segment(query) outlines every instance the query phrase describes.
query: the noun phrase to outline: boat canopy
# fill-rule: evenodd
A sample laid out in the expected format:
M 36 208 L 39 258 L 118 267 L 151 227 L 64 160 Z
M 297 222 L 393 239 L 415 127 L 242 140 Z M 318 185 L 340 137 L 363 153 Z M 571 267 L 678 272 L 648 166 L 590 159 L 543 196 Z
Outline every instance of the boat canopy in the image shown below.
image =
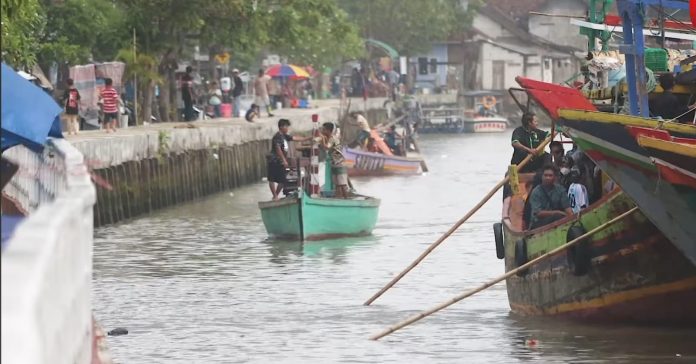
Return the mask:
M 382 50 L 393 60 L 398 60 L 399 56 L 398 52 L 392 47 L 389 45 L 385 43 L 375 39 L 370 38 L 365 41 L 366 45 L 381 49 Z

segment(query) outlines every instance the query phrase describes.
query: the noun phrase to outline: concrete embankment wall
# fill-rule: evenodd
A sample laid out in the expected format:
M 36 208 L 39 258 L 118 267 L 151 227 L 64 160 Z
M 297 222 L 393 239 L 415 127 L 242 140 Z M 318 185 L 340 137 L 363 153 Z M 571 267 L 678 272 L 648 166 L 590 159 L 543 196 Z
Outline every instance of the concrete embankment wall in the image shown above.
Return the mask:
M 277 119 L 288 118 L 292 123 L 292 132 L 302 134 L 312 131 L 311 113 L 319 113 L 319 122 L 337 121 L 338 109 L 334 104 L 316 109 L 298 110 L 280 110 L 274 118 L 267 118 L 255 123 L 250 123 L 237 119 L 206 121 L 189 124 L 164 124 L 120 130 L 114 134 L 107 134 L 102 131 L 89 132 L 69 139 L 73 145 L 83 153 L 90 166 L 97 185 L 97 201 L 94 212 L 94 226 L 110 224 L 134 217 L 162 208 L 247 184 L 259 181 L 266 175 L 266 156 L 270 150 L 270 140 L 277 130 Z M 384 99 L 371 99 L 367 105 L 369 119 L 374 122 L 386 120 L 386 114 L 382 107 Z

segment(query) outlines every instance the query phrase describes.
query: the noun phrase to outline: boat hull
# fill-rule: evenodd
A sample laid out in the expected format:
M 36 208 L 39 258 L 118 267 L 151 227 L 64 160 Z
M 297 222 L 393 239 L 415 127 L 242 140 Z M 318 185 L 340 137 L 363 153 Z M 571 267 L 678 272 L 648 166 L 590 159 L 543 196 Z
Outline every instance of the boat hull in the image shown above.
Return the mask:
M 679 248 L 692 263 L 696 263 L 696 189 L 671 183 L 659 174 L 659 167 L 651 158 L 650 152 L 639 145 L 635 137 L 630 134 L 625 122 L 607 122 L 606 117 L 598 113 L 581 114 L 583 120 L 563 118 L 559 119 L 558 123 L 586 154 L 633 199 L 650 220 L 654 224 Z M 610 116 L 621 120 L 633 120 L 644 123 L 652 122 L 644 119 L 616 116 Z M 681 132 L 672 132 L 674 136 L 688 138 L 690 134 Z M 561 110 L 561 115 L 569 115 Z M 591 118 L 598 118 L 594 122 Z
M 264 224 L 268 233 L 275 238 L 293 240 L 319 240 L 342 237 L 370 235 L 376 224 L 380 201 L 370 197 L 359 196 L 351 199 L 313 198 L 301 193 L 300 197 L 289 197 L 275 201 L 260 202 L 259 206 Z
M 498 133 L 505 132 L 509 124 L 507 120 L 498 118 L 492 119 L 480 118 L 482 119 L 464 120 L 464 133 Z
M 347 148 L 343 151 L 345 159 L 345 164 L 349 176 L 374 176 L 397 175 L 416 175 L 422 173 L 421 167 L 423 160 L 419 158 L 411 158 L 394 156 L 390 156 L 379 153 L 364 152 L 356 149 Z
M 546 315 L 600 322 L 616 322 L 691 325 L 696 324 L 696 312 L 693 308 L 693 300 L 696 296 L 696 267 L 640 212 L 636 212 L 611 226 L 593 235 L 584 243 L 590 264 L 586 273 L 580 274 L 573 270 L 568 251 L 562 252 L 532 267 L 524 274 L 512 276 L 506 282 L 510 306 L 513 312 L 523 315 Z M 516 246 L 519 240 L 524 239 L 526 243 L 526 254 L 530 260 L 564 244 L 568 239 L 567 234 L 575 219 L 565 219 L 546 227 L 524 232 L 512 228 L 510 223 L 504 221 L 505 260 L 506 272 L 516 268 L 519 262 L 516 258 Z M 588 231 L 617 216 L 635 206 L 629 198 L 620 192 L 604 198 L 583 212 L 579 219 L 583 226 Z

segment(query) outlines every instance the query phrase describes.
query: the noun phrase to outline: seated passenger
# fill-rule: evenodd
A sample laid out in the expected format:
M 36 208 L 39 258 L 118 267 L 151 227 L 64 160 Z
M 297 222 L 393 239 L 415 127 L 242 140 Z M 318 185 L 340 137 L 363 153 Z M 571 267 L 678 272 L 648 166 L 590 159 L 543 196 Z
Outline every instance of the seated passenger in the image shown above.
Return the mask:
M 399 156 L 403 155 L 402 152 L 401 144 L 396 141 L 404 138 L 396 131 L 396 126 L 392 125 L 387 133 L 385 133 L 384 141 L 385 141 L 387 145 L 394 154 L 395 155 Z
M 534 229 L 551 223 L 567 216 L 572 216 L 573 213 L 570 207 L 570 203 L 565 189 L 556 183 L 557 173 L 555 167 L 551 166 L 543 167 L 542 184 L 534 188 L 530 196 L 531 214 L 530 229 Z
M 556 167 L 560 169 L 562 167 L 562 163 L 563 159 L 565 153 L 564 148 L 562 143 L 558 141 L 552 141 L 549 145 L 549 146 L 551 153 L 552 162 Z
M 580 169 L 576 165 L 570 169 L 570 173 L 569 175 L 571 183 L 568 189 L 568 196 L 573 213 L 578 213 L 589 205 L 589 199 L 586 187 L 581 183 L 581 173 Z
M 671 73 L 667 73 L 660 76 L 659 82 L 664 91 L 656 96 L 648 102 L 651 115 L 657 117 L 661 117 L 666 120 L 679 119 L 675 121 L 690 121 L 689 117 L 687 116 L 689 109 L 696 107 L 696 103 L 687 107 L 686 103 L 680 101 L 678 97 L 672 93 L 675 83 L 674 75 Z M 691 118 L 693 118 L 693 114 L 691 114 Z

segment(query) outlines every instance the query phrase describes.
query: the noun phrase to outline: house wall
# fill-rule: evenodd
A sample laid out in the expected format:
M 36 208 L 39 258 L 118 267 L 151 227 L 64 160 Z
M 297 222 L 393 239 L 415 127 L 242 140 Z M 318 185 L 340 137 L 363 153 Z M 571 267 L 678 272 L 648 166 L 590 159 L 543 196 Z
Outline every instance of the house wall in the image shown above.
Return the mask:
M 481 43 L 480 66 L 480 87 L 487 90 L 500 89 L 499 87 L 494 87 L 494 65 L 494 61 L 501 61 L 505 62 L 504 71 L 504 89 L 517 86 L 515 79 L 516 76 L 524 74 L 524 58 L 521 54 L 512 52 L 488 43 Z
M 579 50 L 583 50 L 587 49 L 587 37 L 583 36 L 579 34 L 579 27 L 569 25 L 569 18 L 561 17 L 555 17 L 536 15 L 530 15 L 529 20 L 529 31 L 533 34 L 559 45 L 573 47 Z M 587 8 L 583 1 L 577 0 L 556 0 L 552 1 L 548 1 L 546 6 L 536 11 L 545 13 L 556 14 L 584 16 Z
M 553 83 L 562 83 L 570 79 L 578 73 L 580 68 L 580 64 L 578 60 L 571 58 L 560 60 L 554 60 L 553 77 Z
M 439 63 L 444 63 L 448 62 L 448 45 L 444 43 L 434 43 L 428 53 L 421 54 L 410 58 L 409 63 L 415 67 L 416 74 L 415 83 L 416 87 L 432 89 L 439 86 L 441 87 L 447 85 L 447 64 L 438 64 L 436 67 L 436 72 L 432 73 L 430 67 L 430 60 L 434 58 Z M 423 75 L 418 72 L 418 59 L 422 57 L 428 58 L 428 74 Z

